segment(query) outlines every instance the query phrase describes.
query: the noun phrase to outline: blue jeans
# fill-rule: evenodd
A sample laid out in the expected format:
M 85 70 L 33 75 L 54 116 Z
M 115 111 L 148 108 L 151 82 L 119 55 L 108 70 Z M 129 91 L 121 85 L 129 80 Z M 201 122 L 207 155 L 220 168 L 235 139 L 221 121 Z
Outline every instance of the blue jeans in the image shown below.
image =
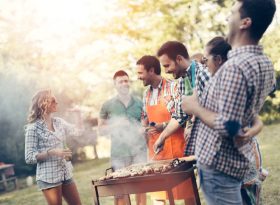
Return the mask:
M 202 190 L 203 193 L 207 203 L 207 205 L 242 205 L 241 188 L 241 180 L 239 180 L 223 173 L 207 166 L 203 165 L 198 165 L 198 170 L 200 179 L 200 183 Z

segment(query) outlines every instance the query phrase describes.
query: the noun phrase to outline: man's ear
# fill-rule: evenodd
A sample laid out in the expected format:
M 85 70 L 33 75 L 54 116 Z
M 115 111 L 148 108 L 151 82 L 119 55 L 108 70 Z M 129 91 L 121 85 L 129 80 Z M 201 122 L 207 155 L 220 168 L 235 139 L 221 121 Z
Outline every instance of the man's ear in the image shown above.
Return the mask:
M 241 22 L 240 29 L 243 30 L 250 28 L 252 24 L 252 19 L 248 17 L 247 17 L 241 20 Z
M 176 62 L 178 63 L 182 61 L 183 60 L 183 56 L 179 55 L 177 55 L 176 58 Z
M 154 72 L 154 67 L 152 67 L 149 69 L 149 73 L 153 74 Z
M 214 55 L 214 61 L 216 66 L 221 66 L 223 64 L 223 60 L 221 56 L 220 55 L 216 55 L 215 57 Z

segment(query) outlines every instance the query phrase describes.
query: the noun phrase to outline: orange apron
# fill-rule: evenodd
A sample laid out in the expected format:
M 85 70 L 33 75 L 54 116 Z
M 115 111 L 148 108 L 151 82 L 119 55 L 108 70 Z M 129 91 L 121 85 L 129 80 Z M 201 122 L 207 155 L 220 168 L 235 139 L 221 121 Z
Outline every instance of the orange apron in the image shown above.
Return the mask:
M 179 128 L 178 130 L 166 139 L 164 145 L 163 150 L 153 159 L 156 160 L 172 159 L 184 156 L 185 142 L 184 137 L 184 128 Z M 150 106 L 149 101 L 150 96 L 148 96 L 146 107 L 147 115 L 149 123 L 150 122 L 160 123 L 167 122 L 171 119 L 171 115 L 167 109 L 163 97 L 163 89 L 158 97 L 160 98 L 158 104 Z M 192 186 L 191 179 L 187 180 L 187 181 L 180 184 L 172 189 L 173 193 L 174 199 L 185 199 L 194 198 L 194 194 Z M 149 137 L 148 147 L 149 149 L 149 160 L 154 156 L 153 146 L 160 134 L 156 134 Z M 164 200 L 168 198 L 166 192 L 157 192 L 150 195 L 153 199 Z M 163 78 L 162 88 L 164 87 L 165 81 Z

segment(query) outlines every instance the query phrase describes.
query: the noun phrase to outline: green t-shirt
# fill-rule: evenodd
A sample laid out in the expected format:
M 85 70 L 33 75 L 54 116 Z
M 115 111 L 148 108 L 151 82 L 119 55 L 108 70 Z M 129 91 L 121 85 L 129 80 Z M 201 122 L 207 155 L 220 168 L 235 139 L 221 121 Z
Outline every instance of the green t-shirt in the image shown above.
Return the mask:
M 127 107 L 116 97 L 113 98 L 105 102 L 102 107 L 100 113 L 100 119 L 106 119 L 108 124 L 112 123 L 116 124 L 117 123 L 120 125 L 113 129 L 115 130 L 111 130 L 111 157 L 115 157 L 134 156 L 141 152 L 145 152 L 146 146 L 144 137 L 137 133 L 141 125 L 141 114 L 143 105 L 141 100 L 133 95 Z M 125 121 L 125 123 L 121 123 Z M 129 123 L 126 122 L 129 121 Z

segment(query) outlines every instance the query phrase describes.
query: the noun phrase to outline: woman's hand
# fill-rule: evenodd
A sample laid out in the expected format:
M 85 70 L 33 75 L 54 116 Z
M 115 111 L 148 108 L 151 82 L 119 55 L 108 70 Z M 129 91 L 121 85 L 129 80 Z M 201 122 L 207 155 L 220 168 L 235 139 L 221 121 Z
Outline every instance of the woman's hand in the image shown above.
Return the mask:
M 72 158 L 72 151 L 69 149 L 68 148 L 64 149 L 54 148 L 56 149 L 52 149 L 48 151 L 48 155 L 51 156 L 55 156 L 63 158 L 67 160 Z

